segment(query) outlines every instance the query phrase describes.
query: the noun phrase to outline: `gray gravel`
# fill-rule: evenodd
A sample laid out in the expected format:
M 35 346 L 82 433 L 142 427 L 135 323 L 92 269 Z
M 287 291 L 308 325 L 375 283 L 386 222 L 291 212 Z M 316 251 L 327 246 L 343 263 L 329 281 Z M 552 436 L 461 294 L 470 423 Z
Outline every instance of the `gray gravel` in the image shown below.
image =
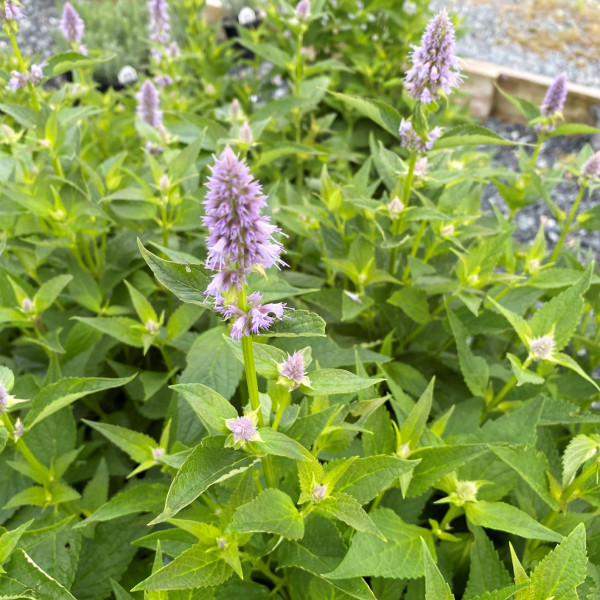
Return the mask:
M 52 36 L 59 26 L 59 17 L 55 0 L 22 0 L 23 11 L 26 17 L 20 22 L 20 30 L 17 36 L 17 42 L 22 55 L 36 55 L 46 58 L 52 55 L 54 50 L 54 41 Z M 0 38 L 0 52 L 11 48 L 10 41 L 6 38 Z
M 431 9 L 435 12 L 446 6 L 449 13 L 457 15 L 463 22 L 462 27 L 468 31 L 457 41 L 457 54 L 504 66 L 551 77 L 566 71 L 570 82 L 574 82 L 600 88 L 600 63 L 596 60 L 586 60 L 582 54 L 586 52 L 589 41 L 580 37 L 579 41 L 570 43 L 567 52 L 549 51 L 545 53 L 537 52 L 513 41 L 507 34 L 509 27 L 528 38 L 535 32 L 548 32 L 557 39 L 573 30 L 581 30 L 583 16 L 575 10 L 573 1 L 563 0 L 558 4 L 559 8 L 549 16 L 539 15 L 533 20 L 524 20 L 521 11 L 510 9 L 518 4 L 522 4 L 527 0 L 432 0 Z M 591 10 L 600 10 L 597 0 L 587 0 Z
M 516 227 L 515 236 L 518 241 L 527 243 L 534 240 L 541 222 L 544 226 L 548 248 L 554 247 L 559 238 L 561 231 L 559 226 L 541 197 L 537 202 L 522 209 L 517 214 L 514 221 Z M 552 167 L 563 157 L 570 154 L 578 154 L 586 143 L 594 144 L 593 136 L 557 136 L 546 141 L 543 145 L 536 164 L 539 169 Z M 523 125 L 508 122 L 495 118 L 490 118 L 484 125 L 507 139 L 532 144 L 536 142 L 536 135 Z M 579 190 L 577 182 L 572 179 L 563 179 L 552 192 L 552 199 L 562 211 L 568 214 Z M 582 251 L 591 250 L 600 258 L 600 231 L 590 231 L 576 228 L 566 238 L 566 246 L 578 242 Z M 519 171 L 517 155 L 516 151 L 510 147 L 496 147 L 493 162 L 508 167 L 515 172 Z M 504 200 L 500 195 L 494 185 L 490 184 L 484 191 L 482 202 L 484 209 L 492 202 L 501 209 L 506 216 L 509 212 Z M 587 192 L 581 202 L 578 214 L 598 204 L 600 198 L 597 192 L 590 196 Z

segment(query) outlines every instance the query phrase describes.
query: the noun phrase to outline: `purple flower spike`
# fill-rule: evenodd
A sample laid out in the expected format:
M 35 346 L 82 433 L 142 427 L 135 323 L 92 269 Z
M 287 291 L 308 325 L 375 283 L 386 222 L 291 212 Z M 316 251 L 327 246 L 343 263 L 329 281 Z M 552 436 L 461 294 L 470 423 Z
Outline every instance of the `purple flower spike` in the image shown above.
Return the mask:
M 168 10 L 168 5 L 166 0 L 149 0 L 147 5 L 150 13 L 150 21 L 149 28 L 151 40 L 163 44 L 167 44 L 170 39 L 169 35 L 170 31 L 170 26 Z
M 4 5 L 4 10 L 0 9 L 0 20 L 11 21 L 18 21 L 23 19 L 24 15 L 21 7 L 15 4 L 9 0 L 5 0 Z
M 204 202 L 206 214 L 203 220 L 209 231 L 207 242 L 208 255 L 205 268 L 218 271 L 224 268 L 234 268 L 241 273 L 257 266 L 267 269 L 274 265 L 283 264 L 280 255 L 283 246 L 271 236 L 280 230 L 270 223 L 269 217 L 261 214 L 261 210 L 267 205 L 259 182 L 252 178 L 248 166 L 236 156 L 228 145 L 216 160 L 206 185 L 208 189 Z
M 454 54 L 455 34 L 453 25 L 445 9 L 443 9 L 431 19 L 421 40 L 421 47 L 414 46 L 411 56 L 413 66 L 407 73 L 405 79 L 407 92 L 415 99 L 425 104 L 429 104 L 441 96 L 440 89 L 446 94 L 450 93 L 453 88 L 457 87 L 461 80 L 457 60 Z
M 256 426 L 250 418 L 246 416 L 226 420 L 226 425 L 233 435 L 234 444 L 239 444 L 243 445 L 248 442 L 259 439 L 260 437 Z
M 295 11 L 297 19 L 301 22 L 306 21 L 310 13 L 311 4 L 310 6 L 310 0 L 300 0 L 297 5 Z
M 278 364 L 278 370 L 280 377 L 277 382 L 287 386 L 291 391 L 296 389 L 301 385 L 308 387 L 310 387 L 310 381 L 306 374 L 303 354 L 302 351 L 297 351 L 293 354 L 288 356 L 287 360 L 280 364 Z
M 565 71 L 558 76 L 550 86 L 547 91 L 540 109 L 542 116 L 551 116 L 558 112 L 562 112 L 567 95 L 567 77 Z
M 152 81 L 148 79 L 143 84 L 140 91 L 136 96 L 139 104 L 138 105 L 137 111 L 146 122 L 153 126 L 158 127 L 162 122 L 162 112 L 159 108 L 159 95 L 157 90 Z
M 30 82 L 34 85 L 37 85 L 41 83 L 43 79 L 43 67 L 45 66 L 45 62 L 41 64 L 32 64 L 30 67 L 30 72 L 28 77 Z
M 417 134 L 413 127 L 411 122 L 403 119 L 400 126 L 399 130 L 402 146 L 412 152 L 425 152 L 432 149 L 434 143 L 441 133 L 441 129 L 436 127 L 427 133 L 427 138 L 423 138 Z
M 8 83 L 8 88 L 13 91 L 23 88 L 27 86 L 28 79 L 27 75 L 15 70 L 10 72 L 11 76 Z
M 288 308 L 285 303 L 271 303 L 261 304 L 262 297 L 258 291 L 248 296 L 248 308 L 247 312 L 242 311 L 238 304 L 234 303 L 224 306 L 219 302 L 215 305 L 215 309 L 227 318 L 235 318 L 231 332 L 231 338 L 238 340 L 245 336 L 254 334 L 258 334 L 260 330 L 265 330 L 269 328 L 275 320 L 282 320 L 284 317 L 284 310 Z
M 582 167 L 581 172 L 582 177 L 589 179 L 596 179 L 600 177 L 600 149 L 591 157 L 586 161 Z
M 64 4 L 60 26 L 63 35 L 68 42 L 78 44 L 81 42 L 84 32 L 85 26 L 84 22 L 70 3 L 69 1 Z

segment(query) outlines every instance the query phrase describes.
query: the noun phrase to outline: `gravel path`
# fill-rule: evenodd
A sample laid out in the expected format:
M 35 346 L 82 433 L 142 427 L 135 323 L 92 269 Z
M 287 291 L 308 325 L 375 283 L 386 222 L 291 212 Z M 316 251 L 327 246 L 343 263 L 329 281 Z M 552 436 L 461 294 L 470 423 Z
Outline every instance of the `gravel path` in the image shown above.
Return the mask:
M 457 41 L 457 53 L 462 56 L 469 57 L 516 69 L 553 77 L 563 71 L 567 72 L 569 81 L 600 88 L 600 65 L 597 59 L 600 48 L 600 5 L 598 0 L 479 0 L 433 0 L 431 7 L 435 12 L 445 6 L 450 13 L 458 16 L 462 21 L 463 36 Z
M 17 41 L 22 55 L 40 55 L 46 58 L 52 55 L 54 44 L 51 32 L 56 31 L 59 25 L 59 17 L 55 0 L 22 0 L 23 11 L 26 17 L 20 22 L 20 30 L 17 36 Z M 0 38 L 0 51 L 6 50 L 11 46 L 7 38 Z

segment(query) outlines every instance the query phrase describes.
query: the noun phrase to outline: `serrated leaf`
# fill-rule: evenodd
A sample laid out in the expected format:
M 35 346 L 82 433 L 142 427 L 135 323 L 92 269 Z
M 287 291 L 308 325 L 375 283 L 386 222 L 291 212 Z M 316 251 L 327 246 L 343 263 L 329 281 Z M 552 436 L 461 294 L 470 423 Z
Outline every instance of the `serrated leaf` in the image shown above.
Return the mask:
M 207 437 L 190 453 L 177 473 L 170 487 L 163 512 L 149 524 L 160 523 L 170 518 L 187 506 L 211 486 L 249 468 L 256 461 L 255 457 L 250 456 L 244 452 L 223 447 L 225 437 Z
M 454 600 L 454 597 L 448 584 L 444 579 L 435 562 L 424 540 L 421 539 L 422 550 L 425 574 L 425 600 Z
M 550 598 L 554 600 L 578 600 L 577 587 L 585 580 L 587 563 L 586 548 L 586 535 L 585 526 L 580 523 L 555 549 L 545 556 L 535 569 L 531 576 L 531 582 L 533 589 L 533 600 L 546 600 Z
M 319 315 L 305 310 L 295 310 L 285 315 L 284 319 L 275 323 L 267 330 L 260 334 L 270 337 L 324 337 L 326 323 Z
M 364 116 L 372 120 L 395 137 L 399 137 L 399 129 L 401 120 L 401 116 L 394 108 L 379 100 L 363 98 L 340 93 L 329 92 L 335 97 L 358 111 Z
M 334 488 L 337 493 L 342 491 L 355 497 L 361 504 L 365 504 L 374 498 L 381 492 L 398 480 L 401 475 L 410 471 L 417 465 L 419 461 L 405 460 L 395 456 L 378 455 L 358 459 L 353 462 L 338 480 Z
M 209 548 L 205 543 L 199 543 L 184 552 L 164 567 L 137 585 L 132 591 L 171 590 L 194 588 L 204 588 L 219 585 L 231 577 L 233 570 L 217 552 L 206 552 Z
M 485 358 L 474 355 L 467 341 L 469 334 L 468 330 L 450 308 L 446 308 L 449 321 L 456 343 L 460 368 L 464 379 L 467 386 L 473 395 L 482 397 L 486 394 L 489 378 L 489 368 Z
M 39 288 L 34 296 L 33 301 L 37 311 L 41 313 L 52 305 L 61 292 L 69 283 L 73 279 L 72 275 L 65 274 L 57 276 L 43 283 Z
M 400 430 L 400 439 L 402 444 L 408 444 L 411 449 L 415 449 L 418 444 L 425 429 L 426 425 L 431 409 L 433 398 L 433 391 L 435 383 L 435 378 L 432 378 L 417 402 L 409 413 Z
M 582 466 L 585 462 L 598 454 L 600 446 L 600 440 L 595 440 L 589 436 L 584 434 L 580 434 L 571 439 L 565 450 L 562 460 L 563 464 L 563 476 L 562 480 L 563 488 L 570 484 L 580 466 Z
M 399 578 L 416 578 L 424 575 L 424 568 L 421 549 L 421 537 L 430 538 L 431 532 L 425 529 L 407 524 L 395 513 L 391 510 L 386 508 L 379 508 L 370 515 L 375 524 L 387 541 L 365 533 L 359 532 L 353 536 L 350 549 L 339 565 L 332 571 L 326 574 L 327 579 L 344 579 L 353 577 L 372 576 Z
M 148 435 L 123 427 L 100 422 L 94 422 L 83 419 L 86 424 L 96 430 L 129 455 L 132 460 L 138 463 L 142 463 L 147 460 L 152 459 L 152 450 L 158 446 L 157 442 Z
M 261 453 L 285 457 L 296 460 L 309 461 L 315 459 L 308 450 L 295 440 L 282 433 L 275 430 L 269 427 L 258 428 L 258 432 L 263 440 L 250 442 L 250 447 Z
M 142 513 L 143 512 L 155 512 L 159 510 L 163 507 L 168 488 L 166 485 L 157 483 L 141 483 L 117 494 L 101 506 L 93 513 L 88 517 L 77 525 L 76 528 L 85 527 L 94 522 L 106 521 L 118 518 L 125 515 Z
M 146 249 L 138 238 L 138 246 L 142 256 L 154 274 L 158 281 L 184 302 L 201 305 L 203 305 L 206 297 L 204 293 L 210 281 L 210 277 L 206 273 L 203 268 L 196 264 L 189 263 L 183 264 L 165 260 L 160 258 Z
M 362 377 L 348 371 L 340 369 L 324 369 L 315 371 L 309 373 L 309 378 L 311 382 L 311 387 L 302 387 L 303 393 L 308 396 L 322 396 L 340 394 L 353 393 L 372 386 L 384 380 L 381 379 L 374 379 Z
M 511 533 L 529 539 L 535 539 L 558 542 L 563 539 L 561 535 L 542 525 L 526 513 L 514 506 L 501 502 L 491 502 L 479 501 L 475 503 L 466 503 L 465 510 L 468 520 L 475 525 Z
M 26 429 L 30 429 L 41 421 L 77 400 L 90 394 L 118 387 L 124 386 L 133 379 L 135 375 L 125 378 L 112 378 L 91 377 L 87 378 L 81 377 L 64 378 L 43 388 L 33 399 L 31 408 L 24 421 Z
M 170 387 L 182 395 L 206 427 L 218 433 L 227 433 L 228 431 L 224 420 L 235 418 L 238 416 L 237 412 L 230 402 L 218 393 L 206 386 L 199 383 L 180 383 Z
M 532 446 L 490 446 L 490 450 L 507 465 L 517 472 L 523 481 L 545 502 L 554 510 L 558 511 L 560 508 L 557 501 L 551 496 L 546 473 L 549 473 L 549 466 L 546 457 L 543 453 L 539 452 Z
M 469 600 L 479 595 L 485 594 L 487 590 L 504 588 L 510 585 L 512 580 L 500 559 L 493 544 L 482 529 L 474 526 L 472 530 L 475 539 L 470 551 L 470 567 L 468 583 L 462 600 Z
M 289 539 L 301 539 L 304 534 L 304 522 L 291 499 L 286 493 L 276 489 L 266 489 L 253 500 L 238 507 L 228 528 L 239 533 L 258 532 L 265 532 L 277 534 Z
M 77 317 L 73 318 L 84 323 L 93 328 L 104 333 L 129 346 L 140 348 L 144 347 L 143 337 L 144 333 L 143 328 L 139 322 L 127 317 Z
M 316 510 L 332 516 L 349 525 L 358 531 L 373 535 L 383 540 L 385 539 L 374 523 L 355 498 L 347 494 L 340 492 L 336 492 L 334 496 L 327 497 L 319 502 L 316 506 Z
M 388 300 L 389 303 L 400 308 L 404 312 L 414 321 L 420 324 L 424 324 L 429 322 L 430 318 L 426 291 L 409 286 L 405 286 L 393 294 Z

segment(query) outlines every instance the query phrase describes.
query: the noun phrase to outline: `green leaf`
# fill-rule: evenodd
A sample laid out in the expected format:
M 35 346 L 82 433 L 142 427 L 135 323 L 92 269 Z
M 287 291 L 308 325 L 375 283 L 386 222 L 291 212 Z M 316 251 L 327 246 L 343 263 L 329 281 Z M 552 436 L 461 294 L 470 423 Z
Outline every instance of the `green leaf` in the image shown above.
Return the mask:
M 559 542 L 563 539 L 561 535 L 540 524 L 526 513 L 514 506 L 501 502 L 490 502 L 480 501 L 475 503 L 466 503 L 465 510 L 468 520 L 475 525 L 511 533 L 525 538 Z
M 168 487 L 162 484 L 156 483 L 140 483 L 119 493 L 101 506 L 87 518 L 76 525 L 76 528 L 83 527 L 95 522 L 112 520 L 125 515 L 134 514 L 145 512 L 156 512 L 161 509 L 164 505 L 165 498 L 168 491 Z
M 60 275 L 45 282 L 40 286 L 33 299 L 34 304 L 38 313 L 41 313 L 52 305 L 61 292 L 69 283 L 73 279 L 72 275 Z
M 533 589 L 533 600 L 546 600 L 550 598 L 554 600 L 579 600 L 576 588 L 585 580 L 587 567 L 586 546 L 586 534 L 585 527 L 581 522 L 555 549 L 545 556 L 537 566 L 531 576 L 531 582 Z
M 144 346 L 143 339 L 144 331 L 140 323 L 128 317 L 82 317 L 76 316 L 75 319 L 84 323 L 97 330 L 110 336 L 127 345 L 139 348 Z
M 583 434 L 579 434 L 570 440 L 564 452 L 562 460 L 563 466 L 563 475 L 562 480 L 563 488 L 569 485 L 573 480 L 577 471 L 585 462 L 598 455 L 600 447 L 600 439 L 594 439 L 587 435 Z
M 0 106 L 0 111 L 11 116 L 14 120 L 22 126 L 28 129 L 34 129 L 36 126 L 37 116 L 35 111 L 28 106 L 3 103 Z
M 523 115 L 528 122 L 540 116 L 540 109 L 530 102 L 524 99 L 514 96 L 503 90 L 499 86 L 495 85 L 496 89 Z
M 600 129 L 585 124 L 577 123 L 565 123 L 560 125 L 553 131 L 546 134 L 546 137 L 553 137 L 561 135 L 594 135 L 600 133 Z
M 425 574 L 425 600 L 454 600 L 454 596 L 451 591 L 450 587 L 444 579 L 433 558 L 425 541 L 421 539 L 422 550 Z
M 33 520 L 29 520 L 13 530 L 5 531 L 0 537 L 0 574 L 2 571 L 1 566 L 9 557 L 15 548 L 24 532 L 26 531 L 33 522 Z
M 490 130 L 480 126 L 474 125 L 460 125 L 447 131 L 439 138 L 435 142 L 433 148 L 435 150 L 468 146 L 491 145 L 518 145 L 517 142 L 507 140 Z
M 510 361 L 513 373 L 517 380 L 517 387 L 525 384 L 540 385 L 545 384 L 545 379 L 541 376 L 527 369 L 524 369 L 522 363 L 518 357 L 510 353 L 507 353 L 507 357 Z
M 285 457 L 296 460 L 309 461 L 314 459 L 311 453 L 303 446 L 295 440 L 282 433 L 275 430 L 269 427 L 264 427 L 257 430 L 263 441 L 254 441 L 249 444 L 249 447 L 261 453 Z
M 100 422 L 94 422 L 83 419 L 83 422 L 99 432 L 122 450 L 127 453 L 134 462 L 142 463 L 148 460 L 152 459 L 152 450 L 158 446 L 157 442 L 148 435 L 123 427 Z
M 17 548 L 13 554 L 10 562 L 7 566 L 7 573 L 8 581 L 4 582 L 1 574 L 0 579 L 3 594 L 19 594 L 17 597 L 22 597 L 22 593 L 33 594 L 33 598 L 41 600 L 77 600 L 74 596 L 63 586 L 39 567 L 24 550 Z
M 206 427 L 210 430 L 221 433 L 228 433 L 225 420 L 238 417 L 237 411 L 228 400 L 210 388 L 199 383 L 181 383 L 170 387 L 182 395 Z
M 400 308 L 404 312 L 414 321 L 420 324 L 428 323 L 430 319 L 429 308 L 427 300 L 427 295 L 425 291 L 414 287 L 406 286 L 393 293 L 388 300 L 389 303 Z
M 154 274 L 158 281 L 178 297 L 181 301 L 194 304 L 203 305 L 206 297 L 204 293 L 210 281 L 210 277 L 206 273 L 203 268 L 196 264 L 189 263 L 183 264 L 165 260 L 160 258 L 146 249 L 138 238 L 138 246 L 142 256 Z
M 330 92 L 333 96 L 360 112 L 364 116 L 372 120 L 395 137 L 399 137 L 399 129 L 401 121 L 401 116 L 394 108 L 379 100 L 361 98 L 340 93 Z
M 411 459 L 422 461 L 415 467 L 406 496 L 415 497 L 424 493 L 442 477 L 447 474 L 477 457 L 488 449 L 483 445 L 477 444 L 466 444 L 462 445 L 454 445 L 419 448 L 411 454 Z
M 398 480 L 401 475 L 410 471 L 417 465 L 419 461 L 409 460 L 404 460 L 398 457 L 390 455 L 379 455 L 356 459 L 340 477 L 334 488 L 336 492 L 344 492 L 351 495 L 358 500 L 360 504 L 365 504 L 374 498 L 381 492 Z
M 168 170 L 171 181 L 178 181 L 184 177 L 192 168 L 196 163 L 199 153 L 204 141 L 204 135 L 203 135 L 181 150 L 169 161 Z
M 478 527 L 471 527 L 475 539 L 470 551 L 470 566 L 469 577 L 463 600 L 469 600 L 476 596 L 484 594 L 489 590 L 503 588 L 509 586 L 512 580 L 500 559 L 495 549 L 493 544 L 482 529 Z
M 0 366 L 0 384 L 2 384 L 6 390 L 6 391 L 10 393 L 14 385 L 14 375 L 11 369 L 4 366 Z
M 325 321 L 317 314 L 304 310 L 294 310 L 293 312 L 287 313 L 283 320 L 277 322 L 260 334 L 270 337 L 325 337 Z
M 426 425 L 431 409 L 435 382 L 435 378 L 432 378 L 427 387 L 415 405 L 411 410 L 407 418 L 400 429 L 400 439 L 402 444 L 409 444 L 410 449 L 415 449 L 418 444 L 425 429 Z
M 145 325 L 147 321 L 151 320 L 158 324 L 158 317 L 154 309 L 146 297 L 127 281 L 124 281 L 127 287 L 135 310 L 143 325 Z
M 24 421 L 26 429 L 30 429 L 44 419 L 81 398 L 90 394 L 126 385 L 136 376 L 125 378 L 109 378 L 91 377 L 87 378 L 81 377 L 64 378 L 43 388 L 33 399 L 31 408 Z
M 316 506 L 316 510 L 332 516 L 349 525 L 358 531 L 375 536 L 381 540 L 385 540 L 385 538 L 369 516 L 354 497 L 337 491 L 333 496 L 328 497 L 320 501 Z
M 311 383 L 311 387 L 302 387 L 303 393 L 308 396 L 322 396 L 340 394 L 353 393 L 358 391 L 375 385 L 384 380 L 378 379 L 364 378 L 342 369 L 323 369 L 315 371 L 309 373 L 309 378 Z
M 290 497 L 285 493 L 276 489 L 266 489 L 252 501 L 237 508 L 229 528 L 238 533 L 265 532 L 277 534 L 289 539 L 301 539 L 304 534 L 304 522 Z
M 180 379 L 180 383 L 201 383 L 214 390 L 226 398 L 233 396 L 243 373 L 244 367 L 236 358 L 232 351 L 228 342 L 222 335 L 227 331 L 222 325 L 208 330 L 197 336 L 187 354 L 187 366 Z
M 78 69 L 95 65 L 112 60 L 116 54 L 105 53 L 98 57 L 90 57 L 71 50 L 66 52 L 55 54 L 47 61 L 47 65 L 44 70 L 48 69 L 51 77 L 55 77 L 61 74 Z
M 167 565 L 137 585 L 132 591 L 149 590 L 172 590 L 209 587 L 221 584 L 231 577 L 233 570 L 217 552 L 207 552 L 210 548 L 206 543 L 199 543 L 184 552 Z
M 551 496 L 546 473 L 550 471 L 547 459 L 543 453 L 539 452 L 532 446 L 528 445 L 507 447 L 505 446 L 495 446 L 491 445 L 490 450 L 507 465 L 517 472 L 523 481 L 545 502 L 554 510 L 558 511 L 560 508 L 557 501 Z
M 486 393 L 489 379 L 489 368 L 486 360 L 473 354 L 468 343 L 469 333 L 467 329 L 451 309 L 447 307 L 447 313 L 449 321 L 456 343 L 460 368 L 465 382 L 471 393 L 475 396 L 484 397 Z
M 175 476 L 168 493 L 163 512 L 149 524 L 155 524 L 163 522 L 172 517 L 192 502 L 212 485 L 225 480 L 249 468 L 257 459 L 248 455 L 244 452 L 223 447 L 225 437 L 207 437 L 191 452 Z
M 379 508 L 370 515 L 377 527 L 387 541 L 366 533 L 358 532 L 353 536 L 351 546 L 345 557 L 335 569 L 325 575 L 329 579 L 344 579 L 353 577 L 374 576 L 396 578 L 416 578 L 424 575 L 424 567 L 421 549 L 421 537 L 431 540 L 431 531 L 407 524 L 391 509 Z

